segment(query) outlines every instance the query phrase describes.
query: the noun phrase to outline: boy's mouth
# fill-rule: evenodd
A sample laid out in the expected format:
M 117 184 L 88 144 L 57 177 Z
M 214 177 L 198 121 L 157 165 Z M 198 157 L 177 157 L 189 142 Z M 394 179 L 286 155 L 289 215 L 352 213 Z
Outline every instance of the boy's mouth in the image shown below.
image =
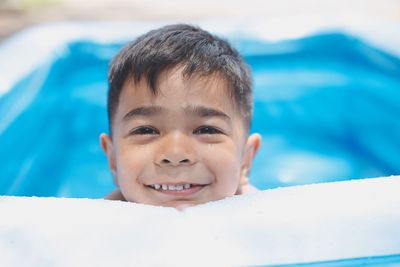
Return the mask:
M 207 185 L 208 184 L 199 184 L 184 183 L 180 184 L 155 184 L 149 185 L 147 186 L 157 191 L 168 194 L 178 195 L 191 194 L 195 193 L 199 191 Z

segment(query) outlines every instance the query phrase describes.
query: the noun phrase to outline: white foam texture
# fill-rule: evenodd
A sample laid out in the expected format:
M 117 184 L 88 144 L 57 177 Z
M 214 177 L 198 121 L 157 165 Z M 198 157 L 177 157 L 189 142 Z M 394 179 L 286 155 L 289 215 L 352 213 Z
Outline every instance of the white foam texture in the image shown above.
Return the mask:
M 262 264 L 279 264 L 309 262 L 396 254 L 400 254 L 400 176 L 388 177 L 274 189 L 227 199 L 178 211 L 172 208 L 166 208 L 116 201 L 81 199 L 44 198 L 26 197 L 0 197 L 0 266 L 6 267 L 11 266 L 244 266 Z

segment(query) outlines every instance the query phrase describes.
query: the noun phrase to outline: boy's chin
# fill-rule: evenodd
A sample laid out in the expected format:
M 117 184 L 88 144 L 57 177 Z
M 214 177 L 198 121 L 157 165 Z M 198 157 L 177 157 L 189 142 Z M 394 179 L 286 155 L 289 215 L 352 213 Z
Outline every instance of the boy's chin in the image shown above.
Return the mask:
M 234 195 L 229 195 L 223 197 L 212 199 L 208 199 L 188 200 L 181 200 L 169 201 L 156 204 L 149 204 L 152 205 L 166 207 L 174 208 L 180 211 L 185 209 L 188 208 L 193 207 L 195 206 L 217 201 L 233 196 Z
M 206 201 L 202 200 L 204 201 L 178 201 L 168 202 L 160 204 L 158 205 L 160 206 L 174 208 L 180 211 L 184 210 L 184 209 L 200 205 L 205 204 L 211 202 L 217 201 L 226 198 L 224 197 L 225 198 L 211 199 Z
M 195 206 L 201 204 L 201 203 L 186 202 L 182 202 L 180 203 L 167 203 L 161 204 L 161 206 L 166 207 L 174 208 L 180 211 L 182 211 L 184 209 Z

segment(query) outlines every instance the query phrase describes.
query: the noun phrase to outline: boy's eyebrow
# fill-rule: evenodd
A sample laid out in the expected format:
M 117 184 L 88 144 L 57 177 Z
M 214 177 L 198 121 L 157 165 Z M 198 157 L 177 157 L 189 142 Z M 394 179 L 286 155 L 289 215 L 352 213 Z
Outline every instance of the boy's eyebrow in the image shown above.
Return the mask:
M 189 106 L 185 108 L 185 111 L 196 116 L 203 117 L 220 117 L 223 119 L 230 121 L 231 119 L 227 114 L 222 111 L 204 106 Z
M 163 112 L 165 110 L 161 107 L 159 106 L 143 106 L 145 107 L 141 107 L 135 108 L 131 110 L 127 113 L 125 115 L 123 118 L 123 120 L 128 120 L 133 117 L 138 116 L 150 116 L 159 114 Z
M 188 106 L 184 108 L 185 112 L 195 116 L 202 117 L 221 117 L 222 119 L 230 121 L 231 119 L 227 114 L 219 110 L 212 108 L 211 108 L 204 106 Z M 134 108 L 124 115 L 123 120 L 128 120 L 136 116 L 150 116 L 157 115 L 161 113 L 165 113 L 167 112 L 165 108 L 158 106 L 146 106 L 142 107 Z

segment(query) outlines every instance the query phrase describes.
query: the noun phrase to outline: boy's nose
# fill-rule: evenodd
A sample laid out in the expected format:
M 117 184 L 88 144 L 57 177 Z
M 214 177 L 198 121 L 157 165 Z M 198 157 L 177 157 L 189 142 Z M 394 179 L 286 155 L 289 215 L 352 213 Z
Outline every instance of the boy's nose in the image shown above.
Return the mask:
M 156 164 L 163 166 L 169 165 L 172 166 L 187 165 L 191 165 L 195 163 L 195 157 L 193 151 L 193 146 L 192 142 L 189 137 L 183 134 L 176 133 L 164 137 L 164 139 L 160 145 L 159 149 L 156 156 Z
M 161 163 L 160 165 L 170 164 L 172 165 L 189 164 L 192 162 L 190 160 L 186 158 L 181 160 L 173 160 L 172 158 L 172 160 L 168 158 L 163 158 L 160 163 Z

